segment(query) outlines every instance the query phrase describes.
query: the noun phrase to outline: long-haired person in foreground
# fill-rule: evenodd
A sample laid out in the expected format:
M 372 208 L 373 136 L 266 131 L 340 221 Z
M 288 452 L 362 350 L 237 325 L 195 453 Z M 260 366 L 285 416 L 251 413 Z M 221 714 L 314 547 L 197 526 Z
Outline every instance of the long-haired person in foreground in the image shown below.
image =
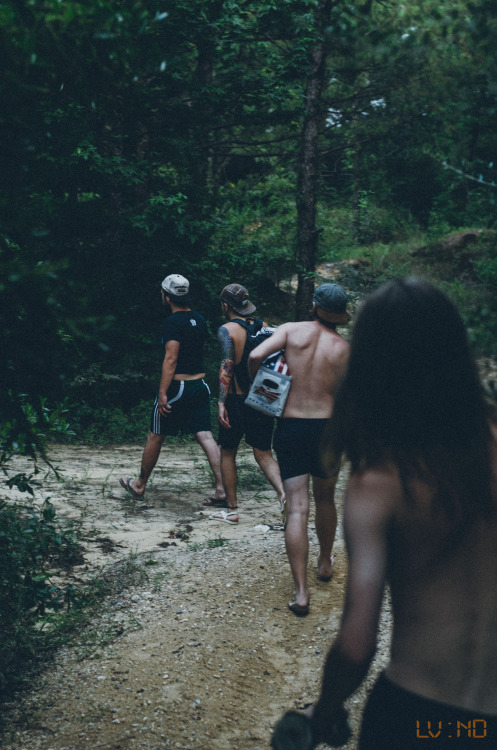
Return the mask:
M 347 594 L 340 630 L 325 662 L 321 696 L 307 712 L 307 740 L 293 747 L 312 747 L 321 740 L 340 742 L 340 729 L 344 719 L 343 702 L 361 685 L 375 653 L 379 616 L 386 583 L 390 586 L 394 621 L 390 660 L 368 699 L 362 722 L 359 750 L 417 750 L 425 744 L 438 748 L 497 748 L 497 425 L 495 411 L 486 401 L 461 318 L 452 303 L 438 290 L 422 280 L 410 279 L 386 283 L 368 298 L 357 318 L 352 339 L 348 371 L 336 401 L 331 424 L 331 445 L 337 451 L 344 450 L 352 467 L 345 500 L 344 524 L 349 560 Z M 273 736 L 273 747 L 278 747 L 278 732 L 285 729 L 284 719 Z

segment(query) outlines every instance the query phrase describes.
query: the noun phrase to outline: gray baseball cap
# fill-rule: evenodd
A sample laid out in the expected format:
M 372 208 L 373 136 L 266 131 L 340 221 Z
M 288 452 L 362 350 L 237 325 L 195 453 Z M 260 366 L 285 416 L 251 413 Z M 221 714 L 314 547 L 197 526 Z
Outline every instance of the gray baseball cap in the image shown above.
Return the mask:
M 177 274 L 170 274 L 163 280 L 161 285 L 164 292 L 177 296 L 184 296 L 188 294 L 189 290 L 189 281 L 181 275 Z
M 325 283 L 316 288 L 313 298 L 316 307 L 320 309 L 323 318 L 329 322 L 333 323 L 342 324 L 349 322 L 350 316 L 346 309 L 348 297 L 344 289 L 340 285 L 333 283 Z

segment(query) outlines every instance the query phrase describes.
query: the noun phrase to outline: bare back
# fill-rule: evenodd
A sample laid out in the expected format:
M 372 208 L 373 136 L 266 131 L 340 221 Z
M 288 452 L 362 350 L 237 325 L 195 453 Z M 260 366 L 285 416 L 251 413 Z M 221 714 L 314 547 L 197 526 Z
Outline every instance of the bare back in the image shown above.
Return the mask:
M 339 334 L 315 320 L 307 322 L 289 323 L 280 327 L 277 332 L 285 336 L 285 356 L 292 379 L 292 383 L 283 417 L 314 418 L 326 418 L 331 416 L 335 396 L 338 386 L 344 375 L 348 359 L 349 345 Z
M 381 579 L 390 582 L 394 620 L 391 660 L 387 670 L 388 677 L 398 685 L 428 698 L 466 709 L 497 714 L 497 520 L 479 520 L 463 539 L 454 537 L 452 524 L 432 514 L 433 489 L 421 481 L 412 484 L 413 504 L 407 504 L 403 497 L 397 469 L 391 465 L 351 479 L 346 504 L 346 528 L 351 546 L 351 585 L 354 589 L 355 570 L 364 566 L 364 556 L 369 555 L 369 617 L 379 605 Z M 352 593 L 348 604 L 350 623 L 360 616 L 360 600 L 364 595 L 358 583 Z M 494 429 L 494 497 L 497 511 L 497 429 Z
M 436 523 L 430 515 L 431 492 L 424 484 L 416 488 L 416 511 L 409 511 L 403 502 L 398 508 L 396 530 L 399 543 L 390 574 L 395 626 L 389 675 L 396 682 L 432 698 L 466 708 L 497 714 L 497 521 L 480 520 L 462 541 L 447 545 L 447 536 L 452 530 L 447 523 Z M 396 580 L 394 569 L 408 569 L 412 575 Z M 494 450 L 494 465 L 497 465 L 497 450 Z

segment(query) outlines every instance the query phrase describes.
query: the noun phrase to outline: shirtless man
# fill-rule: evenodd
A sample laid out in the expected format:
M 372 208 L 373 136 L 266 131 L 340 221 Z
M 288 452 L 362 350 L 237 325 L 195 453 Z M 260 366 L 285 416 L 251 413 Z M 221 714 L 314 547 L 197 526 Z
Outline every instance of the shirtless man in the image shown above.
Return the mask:
M 219 378 L 219 397 L 218 408 L 220 425 L 218 440 L 221 450 L 221 472 L 226 495 L 226 501 L 205 503 L 211 505 L 217 505 L 227 508 L 212 515 L 211 518 L 233 524 L 237 523 L 239 519 L 237 512 L 237 480 L 236 457 L 240 441 L 245 435 L 245 440 L 252 448 L 255 459 L 278 494 L 281 507 L 284 503 L 284 492 L 278 465 L 271 452 L 274 422 L 273 418 L 254 410 L 245 403 L 249 382 L 246 367 L 241 361 L 247 337 L 246 326 L 255 320 L 253 316 L 256 308 L 250 300 L 247 289 L 239 284 L 233 283 L 224 287 L 220 295 L 222 310 L 228 321 L 217 330 L 221 353 L 221 362 Z M 245 372 L 240 371 L 243 365 Z
M 474 749 L 497 747 L 497 423 L 496 410 L 486 402 L 461 318 L 450 301 L 439 291 L 425 282 L 411 279 L 386 283 L 367 300 L 355 324 L 348 372 L 336 402 L 332 425 L 335 449 L 344 450 L 352 465 L 345 503 L 345 532 L 349 558 L 348 586 L 341 627 L 325 663 L 321 695 L 307 714 L 314 742 L 294 746 L 311 748 L 320 741 L 331 742 L 345 700 L 359 687 L 375 654 L 379 616 L 386 582 L 390 585 L 393 613 L 393 632 L 390 661 L 370 694 L 363 716 L 359 750 L 418 750 L 423 747 Z
M 345 371 L 348 359 L 349 345 L 336 331 L 337 324 L 346 324 L 350 317 L 346 310 L 347 296 L 345 290 L 337 284 L 326 283 L 315 289 L 313 305 L 313 321 L 288 323 L 279 327 L 273 335 L 254 350 L 249 357 L 249 370 L 252 378 L 265 357 L 281 349 L 285 349 L 285 356 L 292 382 L 282 418 L 278 422 L 274 443 L 285 491 L 288 516 L 285 532 L 286 549 L 295 585 L 295 599 L 287 606 L 299 617 L 309 613 L 309 591 L 307 583 L 309 494 L 309 475 L 313 480 L 313 491 L 316 509 L 316 528 L 320 549 L 318 561 L 318 575 L 321 580 L 331 580 L 334 559 L 332 553 L 337 523 L 334 493 L 338 472 L 336 467 L 331 471 L 323 466 L 321 460 L 321 444 L 323 432 L 332 413 L 335 393 Z

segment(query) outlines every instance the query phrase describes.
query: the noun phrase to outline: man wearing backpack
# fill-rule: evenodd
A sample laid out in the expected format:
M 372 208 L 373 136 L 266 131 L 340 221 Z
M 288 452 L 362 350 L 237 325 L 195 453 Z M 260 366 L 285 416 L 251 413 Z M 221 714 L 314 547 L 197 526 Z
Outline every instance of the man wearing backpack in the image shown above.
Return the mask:
M 341 286 L 333 283 L 324 283 L 315 290 L 313 300 L 313 320 L 287 323 L 280 326 L 273 335 L 252 351 L 249 357 L 249 371 L 253 376 L 265 358 L 284 348 L 286 362 L 292 378 L 292 383 L 282 416 L 279 420 L 274 443 L 287 500 L 288 518 L 285 531 L 285 544 L 295 584 L 295 599 L 287 605 L 296 616 L 306 616 L 309 611 L 309 589 L 307 584 L 309 493 L 309 476 L 313 481 L 313 491 L 316 510 L 315 523 L 320 550 L 318 560 L 318 578 L 327 582 L 332 576 L 334 559 L 332 552 L 337 523 L 334 495 L 339 465 L 329 468 L 323 465 L 321 452 L 323 434 L 333 410 L 335 395 L 346 370 L 350 345 L 336 332 L 336 326 L 346 324 L 350 317 L 346 310 L 347 294 Z
M 218 442 L 221 449 L 221 470 L 226 497 L 226 501 L 206 501 L 205 505 L 217 506 L 221 508 L 211 518 L 233 524 L 238 522 L 237 505 L 237 478 L 236 457 L 240 441 L 245 435 L 245 440 L 252 448 L 256 461 L 278 494 L 282 511 L 284 507 L 284 491 L 278 465 L 272 454 L 271 449 L 274 421 L 273 417 L 261 413 L 246 405 L 245 401 L 250 385 L 247 366 L 248 351 L 247 340 L 252 337 L 264 327 L 263 321 L 252 316 L 256 309 L 250 300 L 247 289 L 239 284 L 234 283 L 225 286 L 220 295 L 223 313 L 228 321 L 219 328 L 218 336 L 221 352 L 221 363 L 219 381 L 219 421 L 220 425 Z

